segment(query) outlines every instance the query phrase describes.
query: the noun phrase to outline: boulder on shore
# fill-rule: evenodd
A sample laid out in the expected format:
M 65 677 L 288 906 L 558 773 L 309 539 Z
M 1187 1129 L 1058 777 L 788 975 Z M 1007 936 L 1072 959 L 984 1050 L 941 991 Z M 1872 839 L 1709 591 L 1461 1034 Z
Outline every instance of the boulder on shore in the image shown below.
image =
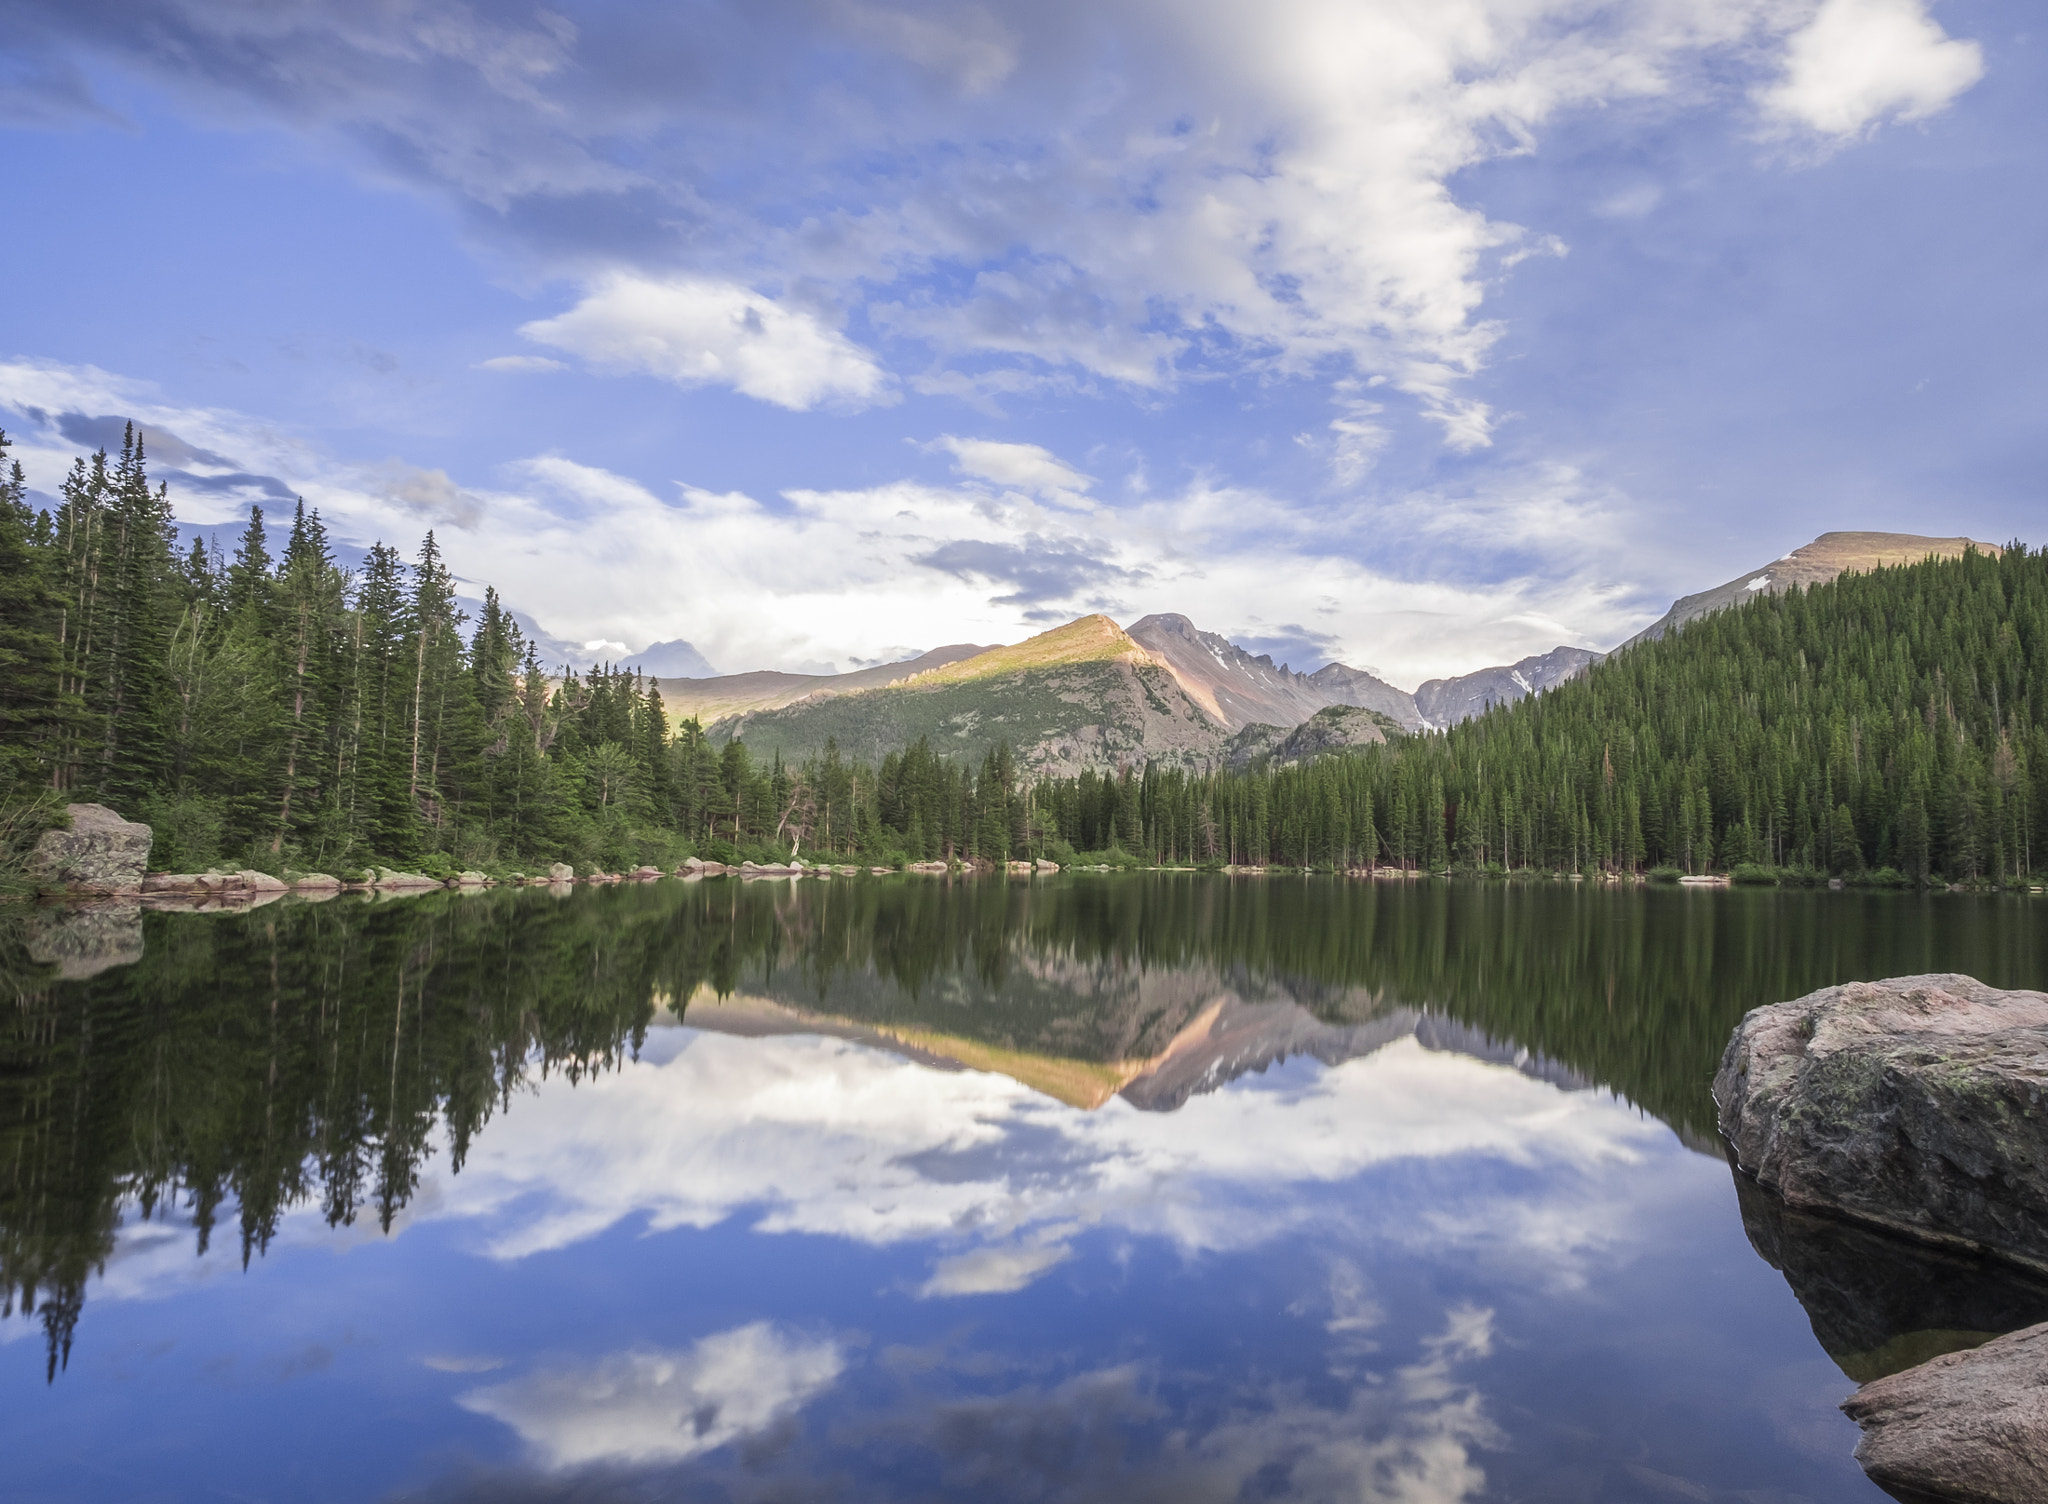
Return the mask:
M 1838 986 L 1750 1012 L 1734 1032 L 1713 1085 L 1720 1125 L 1742 1168 L 1796 1207 L 1827 1209 L 1935 1242 L 1990 1252 L 2038 1270 L 2048 1270 L 2048 993 L 1997 990 L 1964 975 L 1936 974 Z
M 1864 1385 L 1841 1406 L 1864 1432 L 1854 1455 L 1872 1480 L 1902 1499 L 1951 1500 L 1961 1504 L 2037 1504 L 2048 1497 L 2048 1322 L 2008 1334 L 1968 1351 L 1951 1353 Z
M 549 881 L 555 883 L 568 883 L 575 881 L 575 870 L 569 863 L 558 862 L 551 865 L 549 872 Z
M 419 873 L 404 872 L 380 866 L 373 869 L 373 887 L 382 890 L 438 888 L 443 886 L 442 880 Z
M 88 803 L 68 805 L 69 829 L 47 831 L 40 837 L 30 857 L 29 874 L 40 892 L 108 895 L 139 892 L 146 872 L 153 833 L 148 825 L 126 820 L 104 805 Z

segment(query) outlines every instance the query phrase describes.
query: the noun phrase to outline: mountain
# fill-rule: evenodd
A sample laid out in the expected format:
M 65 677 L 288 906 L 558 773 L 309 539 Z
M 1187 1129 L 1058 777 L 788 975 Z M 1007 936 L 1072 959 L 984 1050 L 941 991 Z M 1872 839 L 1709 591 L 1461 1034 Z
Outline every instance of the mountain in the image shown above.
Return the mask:
M 998 742 L 1008 742 L 1027 771 L 1064 774 L 1156 760 L 1171 766 L 1200 767 L 1215 761 L 1228 732 L 1221 720 L 1187 693 L 1163 659 L 1141 646 L 1106 616 L 1091 615 L 1011 646 L 989 649 L 859 693 L 812 694 L 727 715 L 708 728 L 715 741 L 743 738 L 756 758 L 804 759 L 821 752 L 829 738 L 850 758 L 872 762 L 923 737 L 940 753 L 977 762 Z
M 1447 728 L 1497 705 L 1510 703 L 1573 678 L 1605 655 L 1582 648 L 1559 646 L 1546 654 L 1527 657 L 1512 665 L 1491 667 L 1456 677 L 1427 681 L 1413 693 L 1416 710 L 1434 727 Z
M 1065 773 L 1154 761 L 1185 768 L 1295 762 L 1406 732 L 1446 729 L 1485 711 L 1555 687 L 1580 675 L 1604 655 L 1573 646 L 1423 684 L 1412 695 L 1365 671 L 1336 662 L 1304 675 L 1201 629 L 1182 614 L 1154 614 L 1124 630 L 1104 615 L 1090 616 L 1008 647 L 950 646 L 901 663 L 840 675 L 760 673 L 659 681 L 671 718 L 695 716 L 721 741 L 743 736 L 757 757 L 809 758 L 833 738 L 847 756 L 871 762 L 924 736 L 943 754 L 977 760 L 998 741 L 1009 742 L 1027 772 Z M 1722 586 L 1683 598 L 1630 644 L 1659 636 L 1674 626 L 1755 596 L 1896 562 L 2000 550 L 1965 539 L 1879 533 L 1833 533 Z
M 1143 618 L 1128 629 L 1131 638 L 1166 663 L 1185 692 L 1232 732 L 1255 724 L 1293 728 L 1326 706 L 1337 704 L 1365 707 L 1390 716 L 1406 730 L 1421 730 L 1423 723 L 1410 696 L 1364 671 L 1333 664 L 1313 675 L 1298 674 L 1275 664 L 1269 655 L 1254 656 L 1220 635 L 1198 629 L 1187 617 L 1177 614 L 1157 614 Z
M 808 675 L 768 670 L 721 676 L 657 678 L 657 684 L 672 722 L 693 718 L 708 726 L 720 718 L 751 710 L 776 708 L 809 696 L 841 694 L 886 686 L 945 665 L 992 650 L 982 645 L 956 644 L 934 649 L 908 660 L 835 675 Z
M 1063 774 L 1154 760 L 1191 769 L 1268 757 L 1294 762 L 1346 747 L 1377 743 L 1425 724 L 1408 696 L 1367 673 L 1337 664 L 1317 675 L 1299 675 L 1174 615 L 1148 616 L 1127 632 L 1106 616 L 1093 615 L 1016 644 L 978 652 L 857 693 L 822 694 L 795 684 L 798 676 L 737 676 L 760 684 L 706 681 L 755 696 L 749 703 L 727 704 L 710 729 L 715 739 L 744 738 L 753 754 L 802 761 L 834 739 L 846 755 L 871 761 L 922 737 L 947 754 L 978 760 L 997 740 L 1009 742 L 1027 771 Z
M 1929 557 L 1955 558 L 1972 548 L 1991 557 L 2001 555 L 2001 548 L 1964 537 L 1941 538 L 1881 532 L 1831 532 L 1800 548 L 1714 588 L 1679 599 L 1663 617 L 1622 644 L 1622 648 L 1661 637 L 1678 626 L 1722 608 L 1746 602 L 1759 594 L 1778 594 L 1794 585 L 1809 586 L 1831 580 L 1848 571 L 1865 572 L 1884 566 L 1916 563 Z
M 688 676 L 711 677 L 717 673 L 713 667 L 692 644 L 685 640 L 677 639 L 652 644 L 641 652 L 628 657 L 624 665 L 656 678 Z
M 1621 644 L 1621 648 L 1661 637 L 1678 626 L 1722 608 L 1798 585 L 1809 586 L 1831 580 L 1843 573 L 1914 562 L 1930 557 L 1954 558 L 1971 548 L 1995 557 L 2000 548 L 1963 537 L 1942 538 L 1880 532 L 1833 532 L 1720 586 L 1680 598 L 1662 618 Z M 1576 677 L 1605 655 L 1562 645 L 1549 653 L 1447 679 L 1427 681 L 1414 692 L 1414 706 L 1432 727 L 1445 729 L 1499 704 L 1508 704 Z
M 1427 724 L 1410 694 L 1386 683 L 1370 673 L 1333 662 L 1307 677 L 1326 696 L 1325 703 L 1352 705 L 1376 711 L 1389 717 L 1406 731 L 1427 730 Z
M 689 641 L 679 639 L 651 644 L 647 649 L 623 659 L 623 666 L 636 669 L 653 677 L 686 675 L 713 676 L 717 671 Z M 580 671 L 595 665 L 601 658 L 581 644 L 556 637 L 542 629 L 531 615 L 515 608 L 507 608 L 508 613 L 519 626 L 524 636 L 539 649 L 543 662 L 552 668 L 566 666 Z
M 1287 764 L 1367 745 L 1384 745 L 1390 737 L 1403 735 L 1407 730 L 1382 712 L 1351 705 L 1333 705 L 1323 708 L 1292 729 L 1258 723 L 1243 728 L 1229 741 L 1224 759 L 1232 768 L 1242 768 L 1262 758 L 1276 764 Z

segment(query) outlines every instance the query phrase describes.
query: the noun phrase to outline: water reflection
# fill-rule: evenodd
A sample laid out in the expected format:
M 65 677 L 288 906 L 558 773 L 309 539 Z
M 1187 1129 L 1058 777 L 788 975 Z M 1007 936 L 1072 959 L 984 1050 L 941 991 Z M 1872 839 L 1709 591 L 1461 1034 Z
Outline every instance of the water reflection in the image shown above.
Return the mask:
M 285 1209 L 310 1198 L 340 1227 L 367 1211 L 385 1228 L 409 1200 L 436 1132 L 459 1168 L 484 1125 L 535 1079 L 600 1075 L 633 1053 L 663 1014 L 734 1035 L 839 1033 L 928 1063 L 997 1071 L 1054 1100 L 1093 1108 L 1113 1096 L 1154 1111 L 1291 1056 L 1337 1062 L 1404 1038 L 1499 1061 L 1565 1086 L 1599 1083 L 1649 1110 L 1704 1150 L 1715 1146 L 1706 1084 L 1732 1022 L 1749 1007 L 1850 978 L 1960 968 L 2001 986 L 2037 983 L 2048 971 L 2039 907 L 2023 899 L 1589 889 L 1552 884 L 1470 885 L 1115 877 L 1042 883 L 898 881 L 657 887 L 433 897 L 400 904 L 276 905 L 248 915 L 146 915 L 141 945 L 134 914 L 0 918 L 0 966 L 16 1002 L 0 1040 L 0 1276 L 9 1309 L 38 1310 L 61 1367 L 91 1271 L 105 1264 L 124 1201 L 146 1218 L 172 1201 L 189 1210 L 201 1251 L 231 1206 L 244 1262 L 268 1244 Z M 1049 1253 L 963 1264 L 994 1280 Z
M 0 1037 L 0 1277 L 46 1347 L 4 1433 L 18 1478 L 56 1498 L 129 1496 L 67 1467 L 140 1465 L 166 1437 L 206 1438 L 207 1462 L 163 1486 L 298 1497 L 725 1498 L 791 1495 L 1115 1498 L 1860 1497 L 1840 1378 L 2034 1310 L 2030 1289 L 1915 1305 L 1879 1260 L 1745 1202 L 1748 1235 L 1807 1303 L 1828 1364 L 1774 1272 L 1747 1251 L 1704 1091 L 1728 1029 L 1746 1007 L 1848 978 L 1954 967 L 2008 986 L 2042 981 L 2039 911 L 2009 900 L 1123 876 L 1035 882 L 717 883 L 267 907 L 244 915 L 143 915 L 140 960 L 126 919 L 98 953 L 80 920 L 0 923 L 0 961 L 15 1003 Z
M 1746 1233 L 1758 1254 L 1782 1273 L 1811 1319 L 1816 1339 L 1847 1376 L 1860 1384 L 1915 1365 L 1943 1353 L 1976 1347 L 1998 1335 L 2048 1320 L 2048 1282 L 2000 1261 L 1934 1247 L 1851 1222 L 1793 1208 L 1737 1169 L 1733 1172 Z

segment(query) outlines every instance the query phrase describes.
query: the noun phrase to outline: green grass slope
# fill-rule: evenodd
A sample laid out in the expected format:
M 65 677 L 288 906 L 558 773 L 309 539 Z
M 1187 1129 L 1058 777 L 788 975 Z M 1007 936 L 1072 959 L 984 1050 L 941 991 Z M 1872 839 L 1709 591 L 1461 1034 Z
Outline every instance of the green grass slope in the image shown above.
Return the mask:
M 1153 759 L 1194 769 L 1218 760 L 1225 733 L 1186 694 L 1167 671 L 1152 664 L 1113 658 L 1017 669 L 954 680 L 917 681 L 854 695 L 839 695 L 726 718 L 709 729 L 718 744 L 739 736 L 757 760 L 780 753 L 785 761 L 800 761 L 822 751 L 828 739 L 835 739 L 843 755 L 871 763 L 924 737 L 940 755 L 977 761 L 999 741 L 1012 746 L 1022 767 L 1038 772 L 1074 773 L 1085 767 L 1103 769 Z

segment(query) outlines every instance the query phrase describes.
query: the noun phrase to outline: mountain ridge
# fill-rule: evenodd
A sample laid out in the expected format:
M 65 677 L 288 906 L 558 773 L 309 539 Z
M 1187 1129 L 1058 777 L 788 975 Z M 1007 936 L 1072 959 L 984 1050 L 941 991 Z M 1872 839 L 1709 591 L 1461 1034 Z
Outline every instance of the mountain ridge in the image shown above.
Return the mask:
M 859 693 L 815 694 L 726 715 L 706 729 L 715 742 L 744 739 L 755 753 L 802 761 L 833 742 L 847 755 L 873 762 L 922 738 L 944 755 L 980 759 L 999 742 L 1011 745 L 1023 766 L 1042 775 L 1156 762 L 1193 768 L 1212 764 L 1227 731 L 1209 710 L 1186 692 L 1168 666 L 1100 614 L 1084 617 L 1013 645 L 992 649 Z
M 1294 761 L 1400 734 L 1442 729 L 1571 680 L 1609 655 L 1570 645 L 1403 690 L 1368 672 L 1335 661 L 1305 675 L 1248 650 L 1176 613 L 1153 613 L 1125 628 L 1096 612 L 1011 645 L 954 644 L 899 663 L 841 675 L 793 675 L 769 671 L 707 679 L 656 681 L 672 720 L 697 715 L 717 741 L 746 737 L 758 752 L 807 757 L 833 738 L 850 754 L 874 757 L 924 736 L 942 753 L 975 756 L 1002 739 L 1037 773 L 1119 767 L 1154 759 L 1181 766 L 1241 766 L 1261 758 Z M 1621 644 L 1616 652 L 1758 595 L 1821 583 L 1848 571 L 2000 549 L 1969 538 L 1836 531 L 1722 585 L 1677 599 L 1664 616 Z M 1324 714 L 1340 706 L 1371 714 L 1347 717 Z
M 1996 557 L 2004 552 L 2000 547 L 1963 536 L 1941 537 L 1881 532 L 1841 531 L 1826 533 L 1756 569 L 1748 571 L 1719 586 L 1678 599 L 1666 614 L 1615 648 L 1616 653 L 1645 640 L 1653 640 L 1691 620 L 1742 602 L 1762 593 L 1777 594 L 1795 585 L 1809 586 L 1833 579 L 1846 572 L 1866 572 L 1879 567 L 1916 563 L 1928 557 L 1955 558 L 1971 549 Z
M 1424 723 L 1410 696 L 1365 671 L 1334 663 L 1310 676 L 1274 664 L 1270 655 L 1253 655 L 1221 635 L 1201 630 L 1184 614 L 1151 614 L 1131 626 L 1128 634 L 1162 660 L 1196 702 L 1204 705 L 1233 733 L 1253 724 L 1295 726 L 1331 704 L 1358 705 L 1391 716 L 1409 730 L 1422 730 Z
M 1573 678 L 1607 655 L 1588 649 L 1560 646 L 1545 654 L 1528 656 L 1511 665 L 1493 666 L 1447 679 L 1430 680 L 1418 687 L 1413 696 L 1418 711 L 1433 727 L 1446 728 L 1500 704 L 1512 703 L 1530 693 L 1537 693 Z

